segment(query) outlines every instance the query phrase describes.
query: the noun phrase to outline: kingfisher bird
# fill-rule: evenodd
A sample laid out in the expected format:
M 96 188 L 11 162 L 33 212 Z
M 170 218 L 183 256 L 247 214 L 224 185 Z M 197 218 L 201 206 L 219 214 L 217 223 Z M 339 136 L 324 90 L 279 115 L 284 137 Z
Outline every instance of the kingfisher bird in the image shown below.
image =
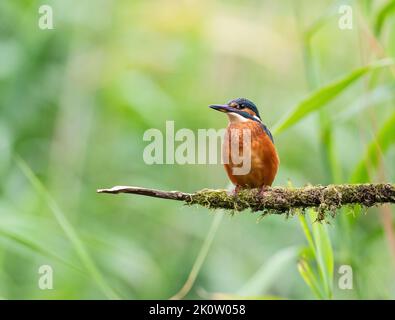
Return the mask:
M 262 193 L 273 183 L 279 167 L 279 158 L 274 143 L 273 136 L 267 127 L 262 121 L 257 108 L 253 102 L 245 98 L 237 98 L 223 105 L 211 105 L 209 107 L 215 110 L 226 113 L 229 119 L 229 123 L 223 141 L 223 151 L 222 151 L 224 166 L 228 176 L 231 181 L 235 186 L 234 195 L 241 189 L 248 188 L 260 188 Z M 243 166 L 244 158 L 242 163 L 235 162 L 232 156 L 233 154 L 231 150 L 232 144 L 236 139 L 236 151 L 239 155 L 245 152 L 250 156 L 250 170 L 244 174 L 235 174 L 235 169 Z M 250 150 L 247 150 L 243 141 L 243 135 L 249 131 L 250 143 L 249 142 Z

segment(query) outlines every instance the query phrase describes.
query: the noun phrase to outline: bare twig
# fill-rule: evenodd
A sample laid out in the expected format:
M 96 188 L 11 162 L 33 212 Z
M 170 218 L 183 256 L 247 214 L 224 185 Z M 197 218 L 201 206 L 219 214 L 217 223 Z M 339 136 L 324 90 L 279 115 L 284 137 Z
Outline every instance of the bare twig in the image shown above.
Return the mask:
M 97 192 L 100 193 L 107 193 L 112 194 L 127 193 L 141 195 L 158 198 L 174 200 L 183 201 L 187 201 L 191 199 L 192 194 L 182 192 L 178 191 L 165 191 L 153 189 L 144 188 L 140 187 L 124 186 L 116 186 L 110 189 L 98 189 Z
M 115 194 L 124 193 L 128 193 L 166 199 L 182 201 L 189 205 L 197 204 L 212 209 L 225 209 L 235 211 L 242 211 L 249 208 L 253 211 L 263 211 L 267 213 L 282 214 L 287 214 L 296 209 L 301 209 L 316 208 L 319 213 L 319 220 L 325 219 L 325 213 L 333 213 L 339 208 L 346 205 L 359 205 L 369 207 L 386 203 L 395 203 L 395 185 L 391 184 L 342 184 L 340 185 L 316 186 L 309 186 L 301 188 L 291 188 L 277 187 L 269 188 L 262 194 L 256 189 L 245 189 L 234 195 L 225 190 L 218 190 L 206 189 L 193 193 L 188 193 L 177 191 L 166 191 L 136 187 L 122 186 L 117 186 L 110 189 L 100 189 L 96 192 Z

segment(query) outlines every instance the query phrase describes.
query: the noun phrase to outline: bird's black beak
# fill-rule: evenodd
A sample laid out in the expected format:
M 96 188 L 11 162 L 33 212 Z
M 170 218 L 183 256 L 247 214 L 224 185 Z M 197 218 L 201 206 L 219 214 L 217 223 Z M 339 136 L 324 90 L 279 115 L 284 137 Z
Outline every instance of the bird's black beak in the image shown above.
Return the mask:
M 209 107 L 215 110 L 226 113 L 231 112 L 235 112 L 238 110 L 234 108 L 233 108 L 228 105 L 210 105 Z

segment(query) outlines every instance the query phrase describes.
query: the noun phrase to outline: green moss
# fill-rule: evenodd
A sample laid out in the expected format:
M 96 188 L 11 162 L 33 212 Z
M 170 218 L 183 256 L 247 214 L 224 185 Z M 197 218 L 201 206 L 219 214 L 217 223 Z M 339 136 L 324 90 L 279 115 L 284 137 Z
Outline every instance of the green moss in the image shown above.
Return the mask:
M 297 214 L 303 213 L 305 209 L 310 208 L 316 209 L 318 213 L 317 220 L 321 221 L 325 220 L 327 216 L 334 217 L 338 209 L 347 205 L 360 205 L 364 207 L 369 207 L 387 202 L 395 203 L 395 187 L 391 184 L 359 184 L 355 185 L 345 184 L 343 185 L 315 186 L 309 186 L 302 188 L 289 188 L 277 187 L 268 189 L 263 195 L 256 189 L 244 189 L 234 195 L 225 190 L 204 189 L 193 194 L 187 202 L 188 205 L 196 204 L 211 209 L 226 209 L 233 213 L 249 209 L 253 212 L 260 212 L 261 217 L 271 214 L 284 214 L 288 217 Z

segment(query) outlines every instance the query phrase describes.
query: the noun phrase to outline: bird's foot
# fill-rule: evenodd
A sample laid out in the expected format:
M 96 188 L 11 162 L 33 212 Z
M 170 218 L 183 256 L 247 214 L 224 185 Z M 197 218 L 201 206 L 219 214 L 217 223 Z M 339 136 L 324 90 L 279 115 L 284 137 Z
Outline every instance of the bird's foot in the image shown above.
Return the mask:
M 266 193 L 269 189 L 269 186 L 263 185 L 260 189 L 258 193 L 258 194 L 260 197 L 264 197 L 265 191 Z
M 243 188 L 239 185 L 236 185 L 234 189 L 235 190 L 230 191 L 229 194 L 229 195 L 234 196 L 234 197 L 238 195 L 239 191 Z

